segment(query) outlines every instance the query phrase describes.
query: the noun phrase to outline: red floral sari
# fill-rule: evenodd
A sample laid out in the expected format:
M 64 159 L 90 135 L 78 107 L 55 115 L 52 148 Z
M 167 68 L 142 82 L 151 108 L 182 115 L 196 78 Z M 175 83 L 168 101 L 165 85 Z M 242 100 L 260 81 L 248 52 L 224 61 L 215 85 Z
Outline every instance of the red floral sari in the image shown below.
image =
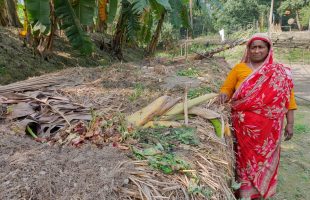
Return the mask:
M 281 64 L 274 63 L 273 60 L 271 43 L 266 37 L 253 37 L 248 43 L 248 47 L 251 42 L 258 39 L 269 42 L 270 46 L 269 54 L 263 65 L 253 72 L 241 85 L 232 98 L 232 120 L 237 142 L 236 147 L 236 160 L 237 180 L 242 183 L 239 192 L 239 196 L 243 198 L 256 198 L 260 197 L 267 198 L 275 194 L 277 182 L 277 177 L 280 154 L 280 140 L 284 117 L 287 111 L 291 89 L 293 85 L 289 70 Z M 242 62 L 247 62 L 249 58 L 246 52 Z

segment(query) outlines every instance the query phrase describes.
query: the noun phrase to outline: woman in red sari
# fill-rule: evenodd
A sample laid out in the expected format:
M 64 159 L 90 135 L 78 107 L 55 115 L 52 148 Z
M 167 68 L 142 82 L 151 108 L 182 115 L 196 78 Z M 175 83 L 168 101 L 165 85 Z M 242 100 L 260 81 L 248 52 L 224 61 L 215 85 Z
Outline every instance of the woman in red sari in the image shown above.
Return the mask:
M 232 69 L 221 89 L 219 100 L 222 103 L 226 102 L 231 98 L 232 110 L 232 121 L 236 139 L 236 163 L 237 181 L 242 184 L 238 192 L 238 197 L 247 199 L 268 198 L 275 194 L 276 190 L 280 153 L 281 134 L 285 116 L 287 120 L 285 131 L 285 140 L 289 140 L 293 135 L 294 111 L 297 107 L 294 99 L 293 86 L 290 70 L 281 64 L 274 62 L 272 44 L 268 37 L 261 35 L 255 35 L 248 41 L 246 51 L 241 62 Z

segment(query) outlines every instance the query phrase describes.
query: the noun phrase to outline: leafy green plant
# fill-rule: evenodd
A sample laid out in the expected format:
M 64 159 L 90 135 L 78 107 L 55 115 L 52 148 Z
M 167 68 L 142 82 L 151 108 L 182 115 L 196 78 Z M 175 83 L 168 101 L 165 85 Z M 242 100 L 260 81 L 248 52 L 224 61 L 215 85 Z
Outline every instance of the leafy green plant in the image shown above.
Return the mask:
M 89 25 L 93 24 L 93 18 L 95 13 L 96 1 L 94 0 L 80 0 L 78 1 L 73 1 L 72 6 L 75 12 L 75 13 L 81 24 L 85 25 Z
M 93 46 L 88 35 L 83 31 L 80 23 L 77 19 L 76 15 L 69 1 L 70 0 L 54 0 L 56 16 L 57 15 L 62 21 L 61 28 L 64 30 L 67 37 L 72 45 L 75 49 L 79 49 L 82 54 L 89 54 L 93 51 Z
M 199 144 L 199 140 L 197 136 L 196 135 L 196 129 L 190 127 L 174 128 L 165 128 L 157 127 L 159 128 L 144 129 L 140 130 L 136 135 L 135 138 L 140 140 L 141 142 L 146 143 L 153 145 L 155 145 L 159 142 L 163 147 L 163 148 L 169 151 L 171 151 L 176 145 L 180 144 L 195 145 Z
M 183 160 L 176 157 L 174 154 L 168 153 L 169 154 L 165 154 L 152 157 L 149 157 L 148 161 L 149 161 L 150 166 L 161 171 L 166 174 L 171 174 L 178 171 L 183 170 L 190 169 L 190 165 Z
M 212 196 L 212 192 L 208 187 L 200 185 L 197 183 L 199 182 L 197 178 L 192 178 L 191 180 L 190 178 L 189 188 L 188 190 L 189 194 L 193 194 L 195 195 L 200 194 L 207 198 Z
M 300 10 L 301 24 L 306 27 L 309 26 L 310 15 L 310 2 L 309 5 L 304 7 Z M 308 28 L 309 29 L 310 27 L 308 27 Z
M 46 34 L 50 31 L 51 20 L 50 22 L 50 8 L 49 1 L 43 0 L 25 0 L 25 5 L 28 15 L 28 19 L 30 23 L 31 29 L 32 27 L 32 32 L 36 32 L 38 35 L 40 32 Z
M 174 154 L 169 152 L 169 153 L 165 152 L 164 148 L 163 147 L 160 143 L 157 143 L 157 144 L 151 147 L 144 149 L 139 149 L 135 147 L 132 148 L 134 155 L 139 159 L 147 159 L 149 163 L 149 165 L 153 168 L 161 171 L 166 174 L 171 174 L 181 170 L 185 170 L 190 168 L 190 165 L 183 160 L 179 158 Z
M 199 71 L 190 67 L 191 68 L 181 70 L 177 72 L 178 77 L 179 76 L 194 77 L 198 77 L 199 73 Z

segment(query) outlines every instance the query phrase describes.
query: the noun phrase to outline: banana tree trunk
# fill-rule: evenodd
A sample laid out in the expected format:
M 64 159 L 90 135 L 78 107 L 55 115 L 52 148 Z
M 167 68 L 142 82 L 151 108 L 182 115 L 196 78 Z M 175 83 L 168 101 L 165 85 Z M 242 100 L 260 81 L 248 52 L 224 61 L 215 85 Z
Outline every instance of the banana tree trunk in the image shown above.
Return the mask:
M 164 11 L 161 15 L 161 16 L 157 25 L 156 30 L 148 47 L 148 53 L 149 55 L 153 55 L 156 49 L 158 42 L 160 34 L 162 28 L 166 13 L 166 11 Z
M 57 25 L 55 13 L 54 1 L 52 0 L 50 0 L 49 5 L 50 3 L 50 13 L 51 25 L 51 29 L 49 37 L 48 35 L 48 40 L 46 49 L 51 50 L 52 50 L 54 35 L 57 28 Z
M 3 26 L 7 26 L 22 27 L 22 26 L 17 15 L 16 6 L 16 1 L 14 0 L 5 0 L 0 3 L 0 24 Z
M 120 13 L 121 13 L 118 19 L 118 22 L 117 22 L 115 34 L 114 34 L 112 42 L 112 49 L 115 55 L 119 60 L 123 60 L 123 55 L 122 51 L 123 41 L 125 30 L 126 22 L 127 20 L 125 16 L 124 15 L 124 11 L 130 4 L 126 1 L 122 3 L 122 7 Z

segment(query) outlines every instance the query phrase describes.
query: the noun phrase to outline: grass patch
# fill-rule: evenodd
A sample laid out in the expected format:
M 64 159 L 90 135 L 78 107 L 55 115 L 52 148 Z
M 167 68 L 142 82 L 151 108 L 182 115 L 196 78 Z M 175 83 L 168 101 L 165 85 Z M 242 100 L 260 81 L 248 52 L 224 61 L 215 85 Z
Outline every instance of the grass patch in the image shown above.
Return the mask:
M 310 51 L 303 49 L 296 48 L 292 49 L 279 48 L 275 48 L 275 53 L 277 60 L 292 62 L 300 62 L 303 60 L 308 61 L 309 63 L 310 57 Z
M 194 69 L 190 67 L 190 68 L 181 70 L 180 69 L 177 73 L 178 76 L 195 77 L 198 77 L 199 75 L 199 71 L 196 69 Z
M 141 83 L 136 83 L 134 87 L 134 92 L 129 96 L 129 100 L 132 102 L 138 99 L 143 93 L 145 89 L 145 86 Z
M 207 87 L 202 87 L 190 89 L 188 93 L 188 98 L 191 99 L 195 98 L 204 94 L 211 93 L 212 91 L 212 89 L 210 87 L 206 86 Z
M 308 125 L 302 124 L 295 124 L 294 128 L 294 132 L 297 134 L 299 134 L 310 133 L 310 127 Z

